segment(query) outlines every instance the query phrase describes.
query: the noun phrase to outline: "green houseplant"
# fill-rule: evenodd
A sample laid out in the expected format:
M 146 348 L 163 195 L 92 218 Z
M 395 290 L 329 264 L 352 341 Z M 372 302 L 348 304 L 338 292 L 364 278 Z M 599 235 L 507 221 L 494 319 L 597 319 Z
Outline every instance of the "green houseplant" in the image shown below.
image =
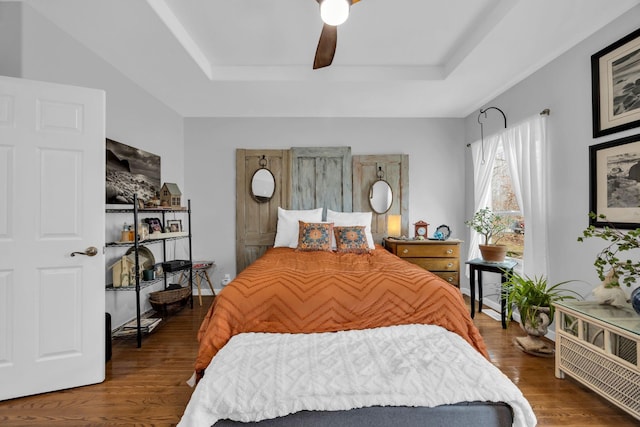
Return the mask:
M 477 211 L 470 220 L 465 221 L 465 224 L 471 228 L 483 237 L 483 242 L 479 245 L 482 257 L 486 261 L 503 261 L 505 257 L 507 248 L 503 245 L 498 245 L 497 243 L 509 227 L 508 220 L 501 215 L 494 213 L 490 208 L 486 207 Z
M 640 313 L 640 287 L 635 286 L 640 275 L 640 257 L 632 257 L 624 259 L 623 253 L 640 249 L 640 228 L 633 229 L 623 232 L 619 230 L 607 220 L 605 215 L 598 215 L 590 211 L 590 219 L 599 219 L 604 221 L 608 224 L 601 228 L 591 225 L 584 230 L 582 236 L 578 237 L 578 242 L 583 242 L 585 238 L 597 237 L 608 243 L 596 256 L 594 263 L 598 276 L 603 283 L 593 291 L 602 303 L 617 305 L 624 305 L 625 301 L 620 297 L 616 301 L 612 295 L 617 291 L 619 295 L 624 295 L 620 288 L 622 284 L 630 288 L 636 287 L 631 295 L 632 305 L 636 312 Z
M 507 318 L 511 318 L 514 308 L 517 308 L 520 314 L 520 324 L 522 328 L 529 335 L 515 338 L 514 342 L 519 348 L 528 353 L 538 355 L 552 355 L 554 350 L 541 339 L 547 332 L 548 325 L 552 322 L 555 310 L 553 304 L 554 302 L 572 299 L 581 298 L 580 294 L 562 286 L 573 281 L 565 281 L 549 286 L 545 276 L 536 276 L 532 278 L 526 275 L 521 275 L 515 272 L 510 272 L 502 288 L 506 298 L 506 312 Z

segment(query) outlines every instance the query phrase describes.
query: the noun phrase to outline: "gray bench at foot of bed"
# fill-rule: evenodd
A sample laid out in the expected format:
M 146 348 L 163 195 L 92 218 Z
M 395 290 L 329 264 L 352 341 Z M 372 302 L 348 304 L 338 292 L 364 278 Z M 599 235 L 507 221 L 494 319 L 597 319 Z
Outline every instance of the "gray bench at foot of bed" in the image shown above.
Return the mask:
M 236 427 L 252 425 L 260 427 L 326 427 L 330 426 L 351 427 L 377 427 L 392 426 L 415 427 L 434 427 L 438 426 L 459 427 L 479 426 L 486 427 L 506 427 L 512 425 L 513 417 L 510 406 L 504 403 L 480 402 L 471 402 L 452 405 L 445 405 L 431 408 L 427 407 L 377 407 L 361 408 L 344 411 L 302 411 L 282 417 L 250 423 L 244 423 L 228 420 L 221 420 L 215 423 L 214 427 Z

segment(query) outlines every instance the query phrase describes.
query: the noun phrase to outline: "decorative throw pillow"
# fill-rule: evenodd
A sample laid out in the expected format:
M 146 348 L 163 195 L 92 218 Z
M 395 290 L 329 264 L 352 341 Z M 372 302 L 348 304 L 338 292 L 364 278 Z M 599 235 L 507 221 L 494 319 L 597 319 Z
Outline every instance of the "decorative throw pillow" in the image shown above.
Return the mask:
M 285 247 L 296 248 L 298 244 L 298 240 L 299 226 L 298 221 L 311 222 L 318 222 L 322 221 L 323 208 L 321 208 L 310 210 L 285 210 L 278 206 L 278 219 L 274 247 Z
M 370 249 L 375 249 L 375 246 L 371 230 L 372 214 L 371 212 L 337 212 L 327 208 L 327 222 L 332 222 L 336 226 L 365 226 L 365 233 L 368 245 Z M 332 247 L 335 248 L 335 241 L 332 242 Z
M 307 251 L 331 251 L 331 237 L 333 233 L 333 223 L 306 223 L 302 221 L 299 221 L 299 236 L 297 248 L 298 250 Z
M 368 245 L 365 230 L 366 226 L 334 226 L 334 232 L 336 244 L 336 248 L 338 252 L 365 253 L 369 253 L 370 249 Z

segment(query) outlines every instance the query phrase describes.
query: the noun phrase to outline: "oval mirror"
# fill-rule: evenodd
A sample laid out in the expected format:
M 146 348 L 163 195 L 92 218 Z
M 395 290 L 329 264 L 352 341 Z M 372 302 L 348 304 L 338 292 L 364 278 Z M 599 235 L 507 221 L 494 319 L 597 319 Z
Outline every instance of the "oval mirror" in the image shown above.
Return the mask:
M 272 198 L 275 191 L 275 178 L 269 169 L 263 168 L 259 169 L 253 174 L 251 182 L 251 193 L 252 197 L 256 202 L 261 203 L 267 202 Z
M 384 180 L 379 180 L 372 184 L 370 191 L 370 195 L 369 199 L 370 205 L 374 212 L 379 214 L 383 214 L 387 212 L 390 208 L 392 204 L 393 196 L 391 188 L 389 184 Z

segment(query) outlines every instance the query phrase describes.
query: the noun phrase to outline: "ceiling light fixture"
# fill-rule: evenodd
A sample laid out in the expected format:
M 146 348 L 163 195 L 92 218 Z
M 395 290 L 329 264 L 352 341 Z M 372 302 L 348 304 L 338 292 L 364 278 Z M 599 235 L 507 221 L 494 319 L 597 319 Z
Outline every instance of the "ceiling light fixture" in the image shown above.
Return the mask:
M 320 0 L 320 10 L 322 21 L 328 25 L 335 26 L 341 25 L 343 23 L 348 19 L 351 0 Z

